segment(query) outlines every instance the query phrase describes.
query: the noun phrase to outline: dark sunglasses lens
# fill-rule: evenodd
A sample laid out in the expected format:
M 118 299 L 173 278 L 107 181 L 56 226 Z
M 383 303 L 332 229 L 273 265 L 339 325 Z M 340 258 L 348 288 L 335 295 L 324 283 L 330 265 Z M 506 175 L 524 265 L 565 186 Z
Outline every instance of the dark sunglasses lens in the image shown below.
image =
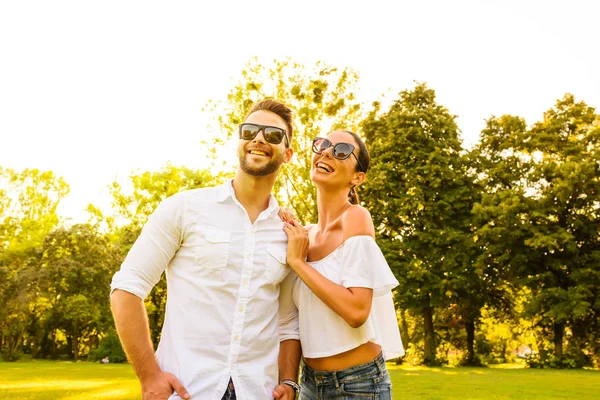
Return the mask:
M 268 127 L 270 128 L 265 128 L 264 133 L 264 137 L 266 141 L 272 144 L 279 144 L 283 140 L 283 136 L 284 134 L 282 130 L 278 128 L 274 128 Z
M 333 152 L 333 156 L 339 159 L 345 159 L 351 155 L 353 149 L 349 144 L 343 143 L 339 143 L 334 146 Z
M 252 140 L 257 134 L 259 129 L 256 125 L 248 124 L 243 124 L 241 130 L 241 134 L 240 135 L 242 139 L 247 140 Z
M 322 138 L 316 138 L 313 143 L 313 151 L 318 154 L 320 154 L 325 150 L 330 147 L 330 142 L 328 139 Z

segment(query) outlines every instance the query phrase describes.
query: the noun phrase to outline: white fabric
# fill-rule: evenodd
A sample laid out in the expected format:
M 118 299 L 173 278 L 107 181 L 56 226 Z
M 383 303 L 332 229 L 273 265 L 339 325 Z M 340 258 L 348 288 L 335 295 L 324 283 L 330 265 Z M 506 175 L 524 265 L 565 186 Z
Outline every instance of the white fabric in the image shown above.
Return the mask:
M 221 399 L 231 376 L 234 383 L 238 400 L 270 399 L 278 381 L 278 356 L 280 340 L 299 339 L 297 312 L 290 297 L 294 277 L 286 263 L 287 238 L 277 213 L 279 208 L 275 199 L 271 197 L 269 205 L 252 225 L 244 209 L 236 199 L 231 181 L 219 187 L 198 189 L 180 193 L 162 202 L 151 216 L 118 272 L 114 275 L 111 288 L 125 290 L 144 299 L 159 279 L 162 272 L 166 271 L 168 290 L 165 320 L 156 356 L 162 369 L 174 374 L 195 399 Z M 180 399 L 176 394 L 171 399 Z
M 307 263 L 330 280 L 345 287 L 361 287 L 373 289 L 373 301 L 370 316 L 360 328 L 352 328 L 315 295 L 300 279 L 296 279 L 293 290 L 293 300 L 299 311 L 299 327 L 303 356 L 309 358 L 317 358 L 330 356 L 350 350 L 370 341 L 381 345 L 387 360 L 405 355 L 400 335 L 391 290 L 398 284 L 375 240 L 369 236 L 356 236 L 348 239 L 339 247 L 323 259 Z

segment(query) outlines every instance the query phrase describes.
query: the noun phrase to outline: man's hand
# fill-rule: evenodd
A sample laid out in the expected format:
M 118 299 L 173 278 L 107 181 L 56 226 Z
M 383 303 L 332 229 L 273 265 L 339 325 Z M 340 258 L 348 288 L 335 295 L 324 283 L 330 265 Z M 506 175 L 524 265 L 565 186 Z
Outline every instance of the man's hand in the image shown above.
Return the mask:
M 291 386 L 287 385 L 279 384 L 275 389 L 273 393 L 273 395 L 274 399 L 281 400 L 294 400 L 295 398 L 295 394 L 294 390 Z
M 146 381 L 142 383 L 142 396 L 143 400 L 167 400 L 175 391 L 182 399 L 190 399 L 191 396 L 176 377 L 170 373 L 164 372 L 159 373 Z

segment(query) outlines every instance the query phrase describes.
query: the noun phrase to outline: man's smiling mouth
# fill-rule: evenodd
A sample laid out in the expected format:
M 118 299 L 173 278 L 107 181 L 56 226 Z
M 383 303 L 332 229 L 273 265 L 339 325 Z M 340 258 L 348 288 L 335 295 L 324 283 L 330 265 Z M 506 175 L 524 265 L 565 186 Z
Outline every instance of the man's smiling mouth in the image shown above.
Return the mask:
M 258 150 L 250 150 L 249 153 L 250 154 L 263 156 L 267 156 L 268 154 L 265 152 Z

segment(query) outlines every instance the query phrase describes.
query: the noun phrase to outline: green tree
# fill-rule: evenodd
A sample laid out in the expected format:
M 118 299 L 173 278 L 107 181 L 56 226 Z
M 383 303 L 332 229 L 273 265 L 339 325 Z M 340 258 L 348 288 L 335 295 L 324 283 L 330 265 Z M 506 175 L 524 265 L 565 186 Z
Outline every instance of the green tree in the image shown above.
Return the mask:
M 36 295 L 31 282 L 35 280 L 37 263 L 41 255 L 40 249 L 45 236 L 57 226 L 59 220 L 56 210 L 60 201 L 68 193 L 69 188 L 62 178 L 56 176 L 50 171 L 40 171 L 36 169 L 28 169 L 18 172 L 14 170 L 0 168 L 0 301 L 4 306 L 0 309 L 0 348 L 4 357 L 11 360 L 19 357 L 27 330 L 35 323 Z
M 280 61 L 276 60 L 267 66 L 252 58 L 241 72 L 241 77 L 228 94 L 226 102 L 210 102 L 206 109 L 215 116 L 219 129 L 229 135 L 237 135 L 237 125 L 241 123 L 253 104 L 265 98 L 274 98 L 290 106 L 295 113 L 295 125 L 292 146 L 295 152 L 292 162 L 281 170 L 275 188 L 275 194 L 292 209 L 303 224 L 316 221 L 317 212 L 316 199 L 316 191 L 310 180 L 311 153 L 312 139 L 317 136 L 325 135 L 334 129 L 356 130 L 362 117 L 360 104 L 357 99 L 358 85 L 358 75 L 349 68 L 338 68 L 319 62 L 309 68 L 287 59 Z
M 101 234 L 88 224 L 78 224 L 68 228 L 60 228 L 52 232 L 47 236 L 42 249 L 43 253 L 40 261 L 36 284 L 39 301 L 45 304 L 45 312 L 39 323 L 42 333 L 41 342 L 50 343 L 52 348 L 42 348 L 42 356 L 51 355 L 56 357 L 56 330 L 63 331 L 67 340 L 67 353 L 75 360 L 97 346 L 100 335 L 109 330 L 113 324 L 107 299 L 107 288 L 117 267 L 117 252 L 106 236 Z
M 481 304 L 477 295 L 481 282 L 471 261 L 476 251 L 471 230 L 471 208 L 476 194 L 472 180 L 467 173 L 467 164 L 461 155 L 462 147 L 455 119 L 446 108 L 436 103 L 434 91 L 419 83 L 413 90 L 403 91 L 387 112 L 380 112 L 378 103 L 362 126 L 372 159 L 372 167 L 362 198 L 365 205 L 372 213 L 380 244 L 400 284 L 397 296 L 401 307 L 416 310 L 423 318 L 425 363 L 434 363 L 436 354 L 436 337 L 434 327 L 434 312 L 437 307 L 458 304 L 471 338 L 469 348 L 472 354 L 472 339 L 474 326 Z
M 580 366 L 585 362 L 582 346 L 591 339 L 597 341 L 590 328 L 598 325 L 598 309 L 600 265 L 599 261 L 598 176 L 600 120 L 594 109 L 581 102 L 576 102 L 572 95 L 567 95 L 543 115 L 544 119 L 528 129 L 522 119 L 509 116 L 489 119 L 479 150 L 489 158 L 481 163 L 480 175 L 489 188 L 473 211 L 482 223 L 478 232 L 485 245 L 484 259 L 498 269 L 507 270 L 515 285 L 524 285 L 531 290 L 531 300 L 525 309 L 526 313 L 552 337 L 555 357 L 560 360 L 563 356 L 564 335 L 568 327 L 570 349 Z

